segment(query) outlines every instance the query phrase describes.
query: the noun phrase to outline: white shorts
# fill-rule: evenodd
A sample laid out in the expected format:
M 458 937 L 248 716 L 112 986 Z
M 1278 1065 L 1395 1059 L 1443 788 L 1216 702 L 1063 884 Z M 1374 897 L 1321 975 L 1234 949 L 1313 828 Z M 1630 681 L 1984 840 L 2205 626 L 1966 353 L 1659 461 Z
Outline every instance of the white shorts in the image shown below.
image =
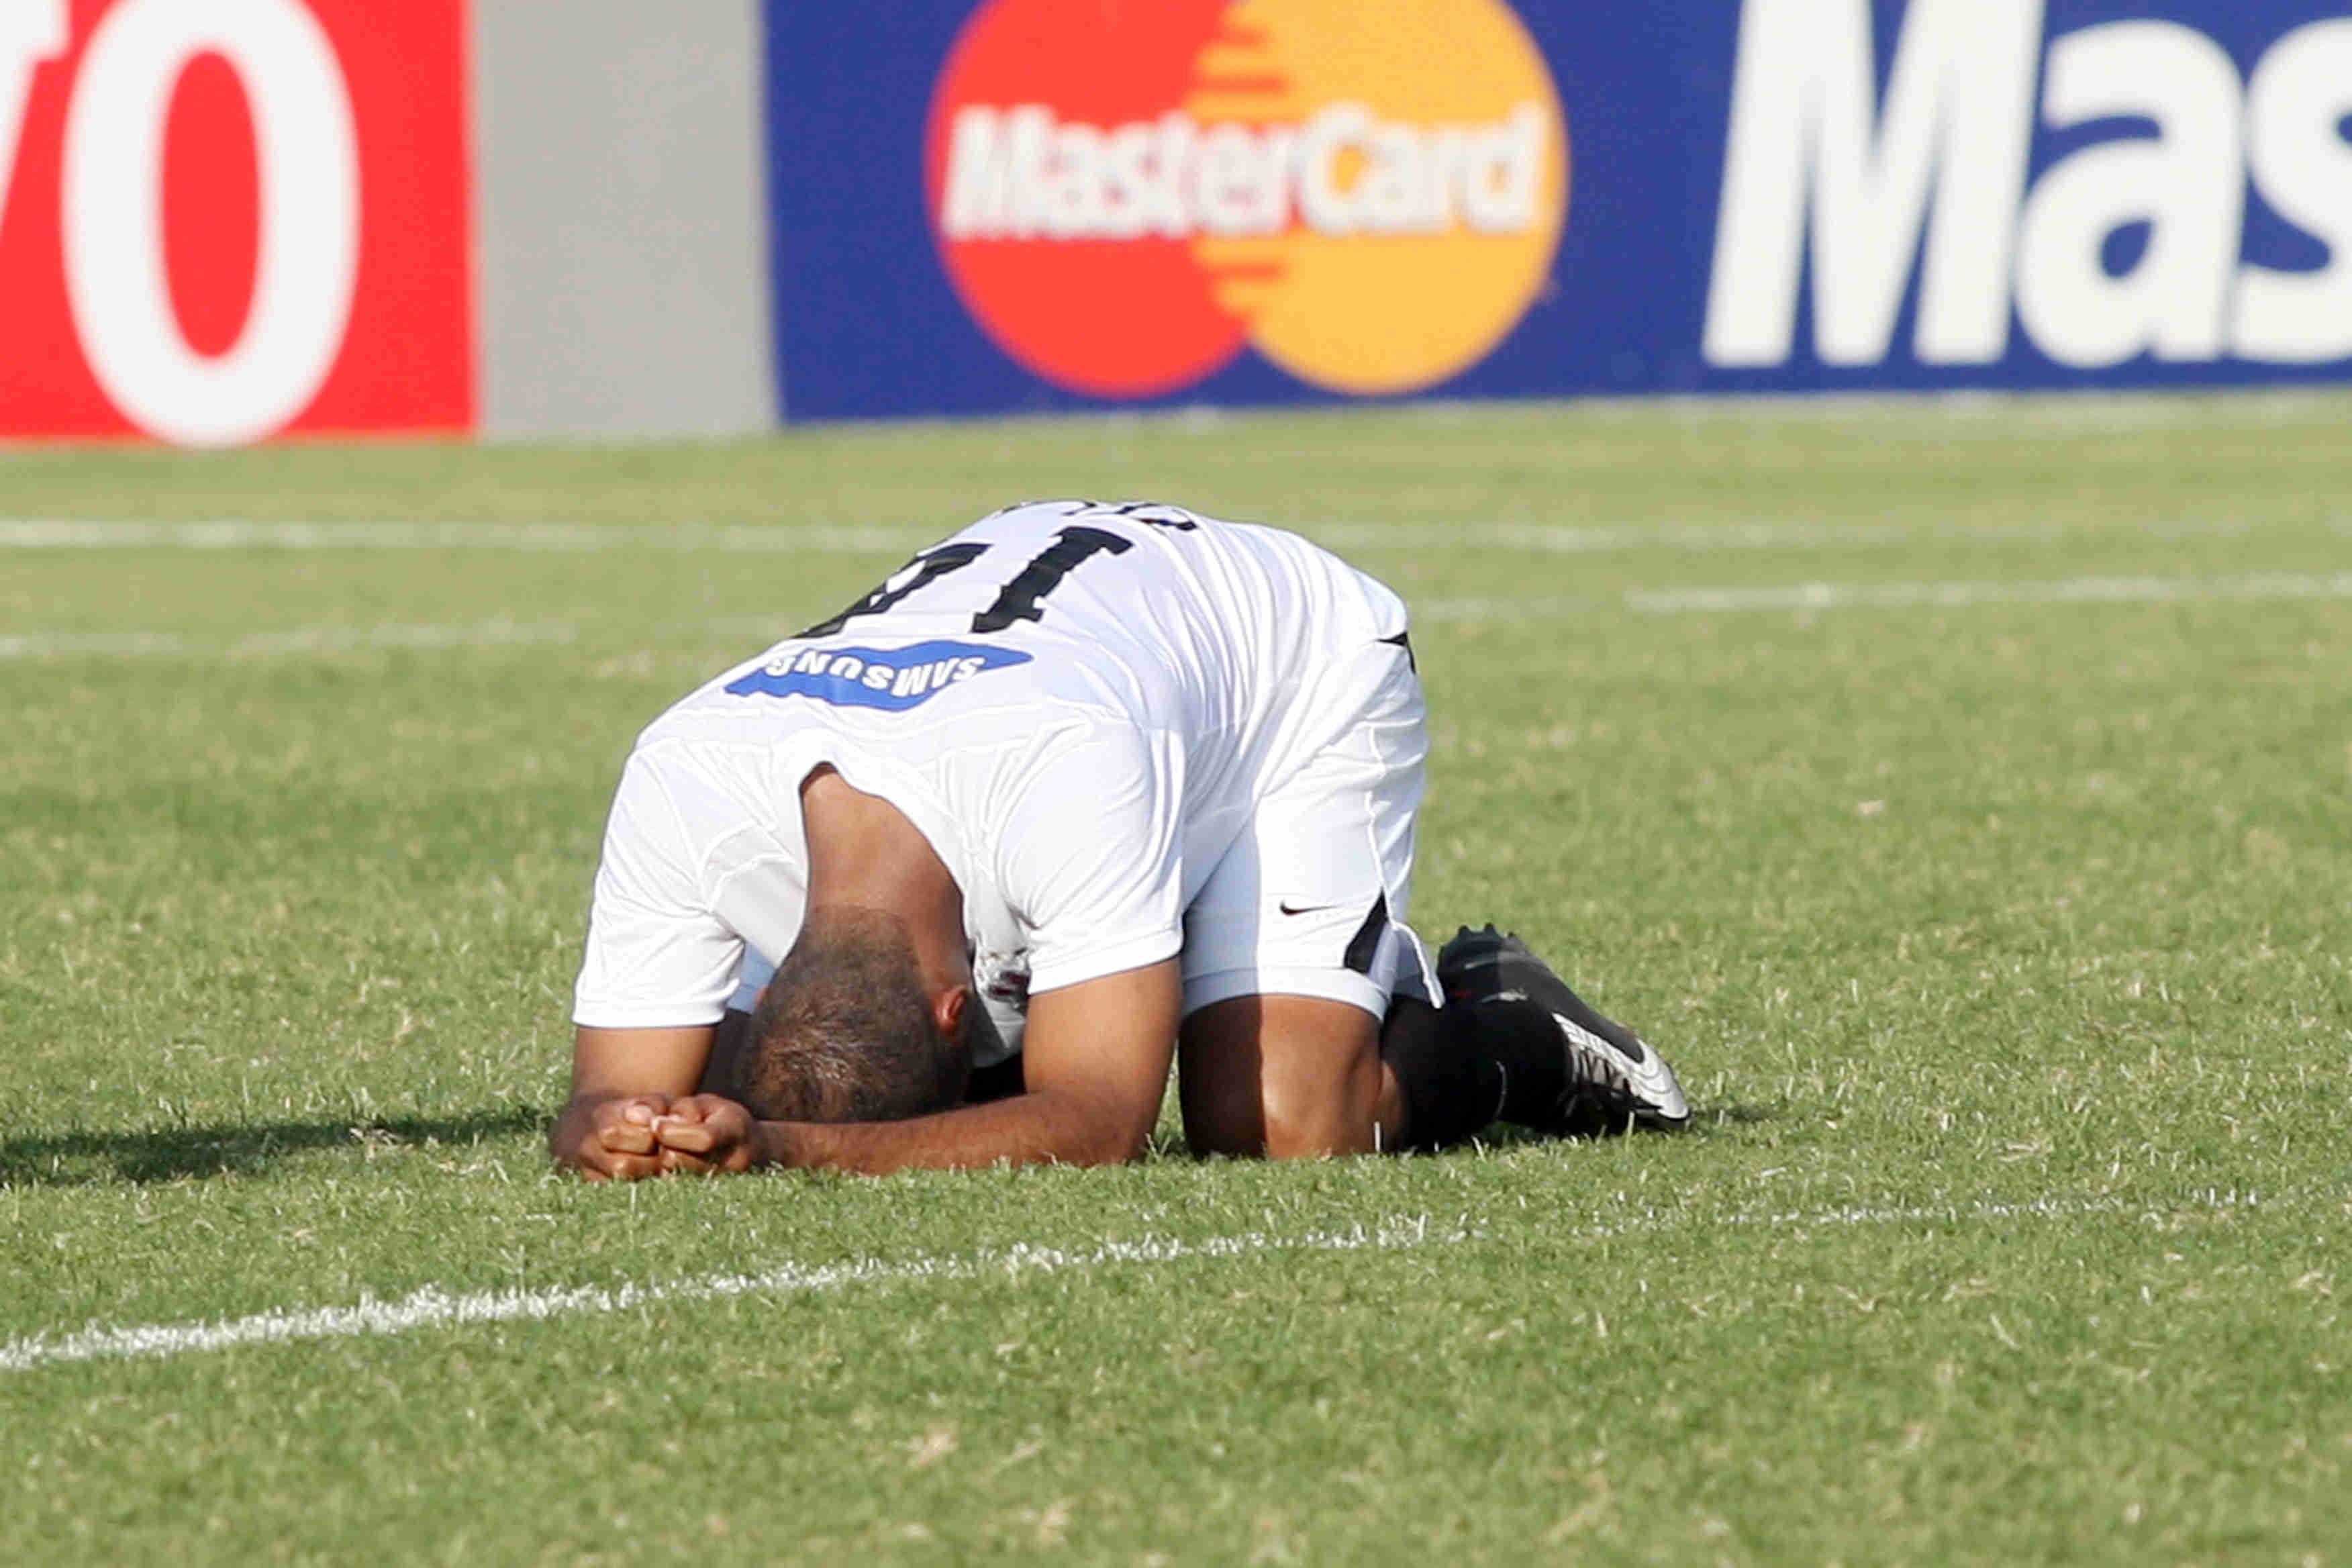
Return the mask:
M 1372 643 L 1338 661 L 1307 699 L 1304 710 L 1331 718 L 1324 739 L 1261 796 L 1251 823 L 1220 859 L 1186 910 L 1181 964 L 1185 1013 L 1240 995 L 1290 994 L 1347 1002 L 1381 1017 L 1397 994 L 1433 1001 L 1438 993 L 1426 952 L 1407 922 L 1416 817 L 1424 789 L 1428 745 L 1425 706 L 1408 646 L 1400 640 Z

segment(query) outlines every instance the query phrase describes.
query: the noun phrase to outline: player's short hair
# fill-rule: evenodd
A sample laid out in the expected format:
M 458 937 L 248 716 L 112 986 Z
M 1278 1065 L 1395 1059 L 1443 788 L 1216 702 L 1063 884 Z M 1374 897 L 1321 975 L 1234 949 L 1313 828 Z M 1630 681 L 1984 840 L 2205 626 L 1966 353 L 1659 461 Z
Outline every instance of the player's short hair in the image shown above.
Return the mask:
M 834 908 L 811 915 L 757 1004 L 736 1068 L 735 1097 L 758 1119 L 826 1122 L 897 1121 L 948 1109 L 961 1100 L 972 1062 L 964 1030 L 950 1037 L 938 1028 L 920 980 L 911 939 L 903 921 L 882 910 Z

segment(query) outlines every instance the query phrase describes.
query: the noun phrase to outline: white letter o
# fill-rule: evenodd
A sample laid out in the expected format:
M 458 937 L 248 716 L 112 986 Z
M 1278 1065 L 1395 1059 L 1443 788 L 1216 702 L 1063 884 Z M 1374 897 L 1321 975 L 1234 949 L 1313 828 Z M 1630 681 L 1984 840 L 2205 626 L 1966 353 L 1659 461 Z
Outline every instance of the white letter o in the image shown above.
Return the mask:
M 360 205 L 356 132 L 346 85 L 330 39 L 299 0 L 121 0 L 90 37 L 65 131 L 63 244 L 68 290 L 81 342 L 99 384 L 125 416 L 156 437 L 188 446 L 226 446 L 268 437 L 300 414 L 317 394 L 341 352 L 357 279 Z M 173 91 L 188 63 L 204 52 L 219 53 L 237 74 L 251 110 L 257 164 L 259 243 L 250 311 L 240 339 L 218 359 L 201 355 L 188 345 L 171 300 L 163 225 L 164 135 Z

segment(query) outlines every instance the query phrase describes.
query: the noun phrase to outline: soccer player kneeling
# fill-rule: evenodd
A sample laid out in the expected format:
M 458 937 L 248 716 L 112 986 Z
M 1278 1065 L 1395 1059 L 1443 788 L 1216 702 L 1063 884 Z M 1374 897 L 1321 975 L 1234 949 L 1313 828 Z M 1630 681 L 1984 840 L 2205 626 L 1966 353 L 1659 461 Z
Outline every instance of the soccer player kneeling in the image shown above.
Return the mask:
M 1432 961 L 1405 918 L 1428 739 L 1402 603 L 1383 585 L 1295 535 L 1159 505 L 1066 501 L 1011 507 L 924 552 L 848 608 L 691 693 L 642 733 L 610 815 L 576 997 L 573 1093 L 551 1138 L 555 1158 L 594 1180 L 774 1164 L 871 1172 L 1030 1162 L 1117 1163 L 1143 1150 L 1174 1062 L 1187 1139 L 1198 1152 L 1289 1157 L 1447 1146 L 1500 1119 L 1553 1133 L 1684 1123 L 1689 1111 L 1671 1070 L 1637 1036 L 1592 1010 L 1513 936 L 1465 930 Z

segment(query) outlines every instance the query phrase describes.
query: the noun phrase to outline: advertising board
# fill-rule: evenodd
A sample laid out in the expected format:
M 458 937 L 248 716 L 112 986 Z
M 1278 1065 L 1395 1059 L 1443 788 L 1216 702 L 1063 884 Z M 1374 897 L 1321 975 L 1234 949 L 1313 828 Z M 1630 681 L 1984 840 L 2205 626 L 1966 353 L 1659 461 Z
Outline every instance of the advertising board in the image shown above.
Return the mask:
M 855 10 L 769 4 L 772 235 L 782 399 L 793 418 L 1188 404 L 1280 404 L 1366 397 L 2254 384 L 2352 376 L 2352 21 L 2319 0 L 1778 0 L 1604 7 L 1551 0 L 1179 0 L 1122 8 L 1074 0 L 908 0 L 884 28 Z
M 475 418 L 464 0 L 6 0 L 0 7 L 0 437 L 146 438 L 190 446 L 229 445 L 283 434 L 467 431 Z

